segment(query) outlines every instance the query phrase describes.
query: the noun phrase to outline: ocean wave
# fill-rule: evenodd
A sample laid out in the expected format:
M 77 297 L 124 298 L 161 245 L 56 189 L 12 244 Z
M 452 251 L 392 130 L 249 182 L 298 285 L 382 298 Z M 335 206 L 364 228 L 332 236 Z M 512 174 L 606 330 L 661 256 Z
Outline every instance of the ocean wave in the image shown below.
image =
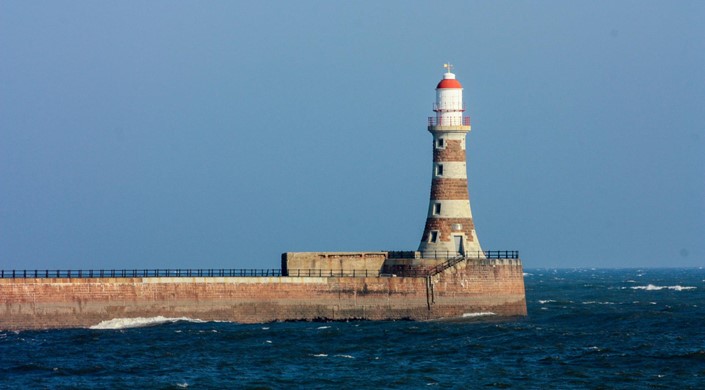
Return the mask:
M 462 316 L 464 318 L 473 317 L 488 316 L 492 316 L 497 314 L 493 312 L 478 312 L 476 313 L 463 313 Z
M 538 301 L 540 304 L 553 303 L 557 301 L 549 299 L 547 300 L 538 300 Z
M 186 317 L 173 318 L 160 316 L 154 317 L 146 317 L 124 318 L 117 318 L 100 322 L 100 323 L 89 327 L 89 329 L 102 330 L 113 330 L 153 326 L 181 321 L 199 323 L 204 323 L 205 321 L 198 319 L 194 319 Z
M 651 291 L 656 291 L 666 289 L 678 291 L 680 291 L 696 289 L 698 287 L 688 286 L 683 286 L 679 285 L 671 286 L 658 286 L 651 284 L 649 284 L 645 286 L 634 286 L 629 288 L 633 289 L 638 290 L 636 289 Z
M 585 301 L 581 303 L 584 304 L 591 304 L 608 305 L 613 305 L 616 303 L 607 301 L 606 302 L 592 301 Z

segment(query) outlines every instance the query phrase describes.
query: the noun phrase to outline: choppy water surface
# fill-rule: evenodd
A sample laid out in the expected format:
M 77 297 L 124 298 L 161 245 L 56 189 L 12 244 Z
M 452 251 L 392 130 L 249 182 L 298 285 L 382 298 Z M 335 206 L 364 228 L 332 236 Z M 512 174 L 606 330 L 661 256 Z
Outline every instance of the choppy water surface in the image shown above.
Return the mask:
M 268 388 L 300 387 L 371 388 L 422 388 L 438 386 L 444 388 L 705 388 L 705 269 L 630 270 L 527 270 L 526 279 L 529 318 L 506 322 L 476 322 L 491 319 L 491 312 L 469 318 L 472 322 L 380 322 L 282 323 L 246 325 L 159 318 L 103 323 L 95 329 L 13 332 L 0 332 L 0 388 L 172 388 L 245 387 Z

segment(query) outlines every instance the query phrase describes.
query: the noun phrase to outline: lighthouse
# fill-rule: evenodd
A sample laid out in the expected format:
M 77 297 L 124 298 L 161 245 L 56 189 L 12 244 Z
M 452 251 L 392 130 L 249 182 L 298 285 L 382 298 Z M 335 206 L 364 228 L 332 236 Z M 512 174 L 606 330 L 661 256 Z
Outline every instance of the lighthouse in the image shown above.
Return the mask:
M 419 249 L 424 258 L 460 257 L 485 257 L 480 246 L 474 225 L 470 206 L 466 162 L 466 135 L 471 129 L 469 117 L 464 116 L 463 89 L 452 70 L 451 64 L 445 64 L 446 72 L 436 88 L 436 100 L 433 106 L 434 116 L 428 118 L 428 131 L 433 135 L 433 164 L 430 197 L 427 218 Z

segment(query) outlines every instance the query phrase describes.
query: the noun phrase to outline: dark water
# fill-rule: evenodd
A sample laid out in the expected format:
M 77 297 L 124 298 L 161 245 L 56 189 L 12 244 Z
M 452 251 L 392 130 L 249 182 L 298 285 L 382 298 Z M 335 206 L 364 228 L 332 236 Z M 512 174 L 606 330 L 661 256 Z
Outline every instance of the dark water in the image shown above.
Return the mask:
M 243 325 L 228 323 L 197 323 L 182 321 L 155 326 L 114 330 L 93 330 L 89 329 L 21 332 L 0 332 L 0 388 L 312 388 L 606 388 L 705 388 L 705 269 L 647 270 L 527 270 L 526 282 L 529 318 L 505 322 L 404 322 L 290 323 Z

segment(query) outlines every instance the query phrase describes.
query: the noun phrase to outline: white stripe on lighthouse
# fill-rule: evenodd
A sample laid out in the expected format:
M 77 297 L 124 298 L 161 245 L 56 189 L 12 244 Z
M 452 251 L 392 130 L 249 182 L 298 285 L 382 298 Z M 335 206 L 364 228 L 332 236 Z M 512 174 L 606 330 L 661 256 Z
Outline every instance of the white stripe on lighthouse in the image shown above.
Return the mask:
M 469 200 L 432 200 L 429 205 L 427 217 L 431 218 L 472 218 Z M 437 208 L 436 204 L 440 204 L 440 213 L 435 212 Z
M 461 162 L 449 161 L 447 162 L 440 162 L 434 163 L 433 177 L 436 178 L 459 179 L 467 179 L 467 173 L 466 162 Z M 443 168 L 439 168 L 440 165 Z

